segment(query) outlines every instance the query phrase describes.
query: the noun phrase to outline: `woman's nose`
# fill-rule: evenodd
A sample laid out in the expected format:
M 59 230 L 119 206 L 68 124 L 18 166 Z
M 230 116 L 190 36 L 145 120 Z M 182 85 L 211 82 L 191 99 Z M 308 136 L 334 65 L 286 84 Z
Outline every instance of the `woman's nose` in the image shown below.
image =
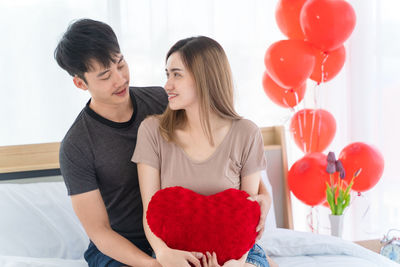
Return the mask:
M 168 78 L 165 84 L 164 89 L 167 91 L 171 91 L 172 89 L 172 83 Z

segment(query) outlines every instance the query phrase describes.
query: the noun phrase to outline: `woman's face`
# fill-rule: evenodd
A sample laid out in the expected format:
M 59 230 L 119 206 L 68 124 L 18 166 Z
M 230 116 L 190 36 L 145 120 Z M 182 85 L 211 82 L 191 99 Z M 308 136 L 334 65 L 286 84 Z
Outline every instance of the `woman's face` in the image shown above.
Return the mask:
M 184 65 L 179 52 L 174 52 L 176 53 L 171 54 L 167 61 L 166 65 L 166 69 L 167 81 L 164 87 L 168 95 L 169 105 L 170 109 L 175 110 L 185 109 L 192 108 L 196 106 L 198 102 L 198 97 L 195 82 L 191 74 Z

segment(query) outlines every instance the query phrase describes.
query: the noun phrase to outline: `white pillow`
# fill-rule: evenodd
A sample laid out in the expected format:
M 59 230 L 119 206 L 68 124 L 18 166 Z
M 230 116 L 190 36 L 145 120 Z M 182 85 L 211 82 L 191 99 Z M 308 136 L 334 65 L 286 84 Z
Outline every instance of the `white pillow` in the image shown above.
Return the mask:
M 80 259 L 87 248 L 89 242 L 88 238 L 74 212 L 63 182 L 50 182 L 48 183 L 12 184 L 0 184 L 0 210 L 1 214 L 0 223 L 0 255 L 18 256 L 25 257 L 39 257 L 73 259 Z

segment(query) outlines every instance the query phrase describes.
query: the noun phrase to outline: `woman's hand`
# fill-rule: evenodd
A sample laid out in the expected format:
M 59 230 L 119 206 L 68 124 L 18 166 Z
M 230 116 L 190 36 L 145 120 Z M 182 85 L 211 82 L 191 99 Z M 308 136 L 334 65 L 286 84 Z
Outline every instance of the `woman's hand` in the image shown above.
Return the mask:
M 201 267 L 200 260 L 196 258 L 195 253 L 179 250 L 167 248 L 166 248 L 162 250 L 157 255 L 157 261 L 164 267 L 188 267 L 192 266 L 189 263 L 196 267 Z
M 206 256 L 203 256 L 202 261 L 202 266 L 205 267 L 221 267 L 219 264 L 218 265 L 217 256 L 215 252 L 214 251 L 211 255 L 208 251 L 206 254 Z M 224 263 L 224 264 L 222 267 L 239 267 L 243 266 L 248 254 L 249 253 L 245 253 L 239 260 L 230 260 Z
M 218 263 L 216 254 L 214 251 L 212 254 L 208 252 L 205 253 L 207 254 L 202 257 L 202 266 L 205 267 L 220 267 L 220 265 Z

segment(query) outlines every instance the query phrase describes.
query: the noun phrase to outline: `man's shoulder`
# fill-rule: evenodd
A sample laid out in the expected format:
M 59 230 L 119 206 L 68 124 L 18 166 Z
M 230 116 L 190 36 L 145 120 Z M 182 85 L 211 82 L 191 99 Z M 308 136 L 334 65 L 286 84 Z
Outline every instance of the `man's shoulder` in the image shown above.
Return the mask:
M 134 96 L 135 100 L 137 104 L 140 108 L 144 109 L 145 114 L 160 114 L 164 112 L 168 104 L 168 96 L 165 91 L 162 87 L 152 86 L 147 87 L 131 87 L 130 89 Z
M 73 146 L 77 147 L 81 147 L 84 145 L 89 143 L 87 132 L 87 123 L 85 123 L 86 118 L 84 109 L 82 110 L 77 117 L 65 135 L 61 143 L 60 152 L 63 151 L 68 150 Z
M 130 87 L 130 89 L 136 97 L 137 97 L 144 100 L 166 100 L 169 98 L 168 97 L 163 87 L 158 86 L 154 86 L 140 87 L 132 86 L 134 87 Z

